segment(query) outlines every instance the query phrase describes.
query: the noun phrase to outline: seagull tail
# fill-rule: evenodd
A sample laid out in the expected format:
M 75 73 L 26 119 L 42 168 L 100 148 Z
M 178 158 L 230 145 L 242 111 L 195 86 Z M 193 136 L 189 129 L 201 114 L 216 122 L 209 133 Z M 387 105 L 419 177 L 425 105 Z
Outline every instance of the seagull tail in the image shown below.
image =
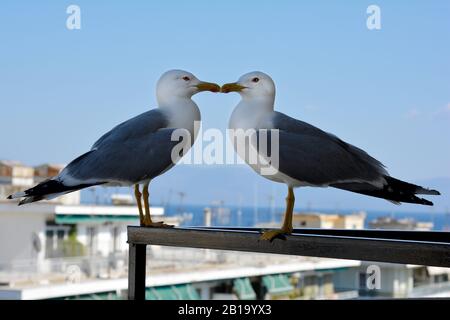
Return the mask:
M 66 186 L 61 182 L 57 180 L 53 179 L 49 179 L 40 183 L 34 187 L 21 192 L 17 192 L 7 197 L 10 199 L 23 198 L 18 205 L 22 205 L 46 199 L 51 199 L 61 195 L 65 194 L 95 185 L 97 184 L 82 184 L 74 186 Z
M 440 195 L 440 191 L 429 189 L 399 180 L 389 176 L 384 176 L 386 183 L 382 188 L 374 186 L 368 183 L 343 183 L 332 185 L 333 187 L 366 195 L 385 199 L 395 204 L 408 203 L 433 206 L 432 202 L 426 199 L 415 196 L 418 195 Z
M 385 176 L 384 178 L 385 178 L 389 186 L 395 189 L 401 190 L 415 194 L 426 195 L 441 195 L 439 191 L 431 189 L 426 188 L 406 182 L 399 180 L 389 176 Z

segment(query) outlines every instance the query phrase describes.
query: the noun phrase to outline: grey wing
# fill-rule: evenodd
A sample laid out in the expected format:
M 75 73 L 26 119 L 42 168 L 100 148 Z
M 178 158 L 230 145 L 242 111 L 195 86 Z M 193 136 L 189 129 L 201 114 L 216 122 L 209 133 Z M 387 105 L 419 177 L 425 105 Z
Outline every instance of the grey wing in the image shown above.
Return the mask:
M 152 133 L 167 126 L 168 121 L 166 116 L 160 109 L 153 109 L 130 119 L 116 126 L 101 137 L 94 143 L 91 150 L 96 149 L 106 144 L 123 141 L 144 135 L 148 133 Z
M 383 165 L 364 151 L 356 147 L 345 142 L 333 135 L 325 132 L 309 124 L 289 117 L 278 112 L 273 114 L 270 127 L 279 129 L 279 171 L 298 181 L 313 185 L 327 185 L 338 182 L 347 181 L 352 181 L 379 182 L 387 173 Z
M 155 109 L 131 119 L 117 126 L 103 136 L 95 143 L 90 151 L 71 162 L 62 173 L 62 178 L 67 180 L 84 181 L 100 183 L 135 183 L 153 178 L 162 173 L 174 165 L 171 156 L 172 149 L 179 142 L 171 140 L 173 129 L 166 128 L 168 122 L 165 115 L 159 110 Z

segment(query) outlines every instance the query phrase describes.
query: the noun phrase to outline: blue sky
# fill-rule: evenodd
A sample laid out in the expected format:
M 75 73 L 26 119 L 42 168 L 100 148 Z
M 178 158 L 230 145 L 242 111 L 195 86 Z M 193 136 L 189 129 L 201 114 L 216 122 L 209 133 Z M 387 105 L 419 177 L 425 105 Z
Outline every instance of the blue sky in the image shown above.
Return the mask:
M 276 109 L 325 129 L 366 150 L 385 164 L 392 175 L 409 180 L 450 177 L 450 2 L 446 1 L 345 1 L 316 1 L 306 4 L 295 1 L 231 1 L 132 1 L 2 1 L 0 8 L 0 87 L 1 127 L 0 159 L 16 159 L 31 164 L 46 162 L 66 163 L 89 148 L 100 135 L 118 123 L 155 106 L 154 86 L 160 74 L 168 69 L 183 68 L 193 72 L 201 79 L 222 83 L 232 81 L 247 71 L 260 70 L 269 73 L 277 83 Z M 201 109 L 204 127 L 225 128 L 232 109 L 239 99 L 237 95 L 215 95 L 204 93 L 195 97 Z M 372 3 L 381 7 L 382 30 L 371 31 L 366 28 L 366 9 Z M 66 7 L 71 4 L 80 5 L 82 30 L 66 30 Z

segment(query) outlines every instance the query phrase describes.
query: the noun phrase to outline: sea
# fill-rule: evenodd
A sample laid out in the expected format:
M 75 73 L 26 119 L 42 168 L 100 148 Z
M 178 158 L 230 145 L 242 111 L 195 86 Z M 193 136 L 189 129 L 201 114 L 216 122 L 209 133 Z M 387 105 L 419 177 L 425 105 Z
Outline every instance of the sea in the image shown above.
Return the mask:
M 226 206 L 190 205 L 185 205 L 181 207 L 174 205 L 170 206 L 165 206 L 165 214 L 169 216 L 178 215 L 184 215 L 189 218 L 183 222 L 182 226 L 200 226 L 204 225 L 204 210 L 207 206 L 213 210 L 212 220 L 212 226 L 218 226 L 251 227 L 259 223 L 282 221 L 283 208 L 248 207 Z M 363 210 L 366 214 L 365 227 L 367 228 L 369 222 L 377 218 L 387 216 L 398 219 L 411 218 L 420 222 L 433 222 L 433 230 L 438 231 L 449 230 L 450 224 L 450 213 L 408 212 L 389 212 L 383 211 Z M 318 212 L 328 214 L 341 214 L 346 215 L 362 211 L 360 210 L 350 210 L 308 209 L 296 208 L 295 212 Z

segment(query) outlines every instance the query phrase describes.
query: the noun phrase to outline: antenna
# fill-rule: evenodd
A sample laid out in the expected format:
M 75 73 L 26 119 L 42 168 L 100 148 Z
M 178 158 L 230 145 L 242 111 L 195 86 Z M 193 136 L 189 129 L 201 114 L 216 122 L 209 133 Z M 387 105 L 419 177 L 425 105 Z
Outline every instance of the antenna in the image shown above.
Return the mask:
M 237 222 L 238 226 L 242 226 L 242 194 L 239 194 L 238 199 L 238 205 L 237 218 Z
M 165 204 L 166 210 L 169 212 L 172 195 L 173 191 L 172 188 L 169 188 L 167 200 Z
M 253 225 L 257 225 L 258 221 L 258 186 L 257 182 L 255 182 L 254 187 L 254 219 Z
M 274 199 L 273 190 L 273 186 L 272 184 L 271 192 L 268 196 L 269 207 L 268 205 L 270 216 L 271 222 L 274 222 L 275 220 L 275 216 Z
M 446 207 L 445 212 L 445 222 L 443 228 L 444 231 L 450 231 L 450 212 L 448 207 Z
M 186 193 L 181 191 L 177 193 L 179 194 L 178 195 L 180 199 L 177 211 L 178 213 L 182 213 L 183 211 L 183 201 L 186 195 Z

